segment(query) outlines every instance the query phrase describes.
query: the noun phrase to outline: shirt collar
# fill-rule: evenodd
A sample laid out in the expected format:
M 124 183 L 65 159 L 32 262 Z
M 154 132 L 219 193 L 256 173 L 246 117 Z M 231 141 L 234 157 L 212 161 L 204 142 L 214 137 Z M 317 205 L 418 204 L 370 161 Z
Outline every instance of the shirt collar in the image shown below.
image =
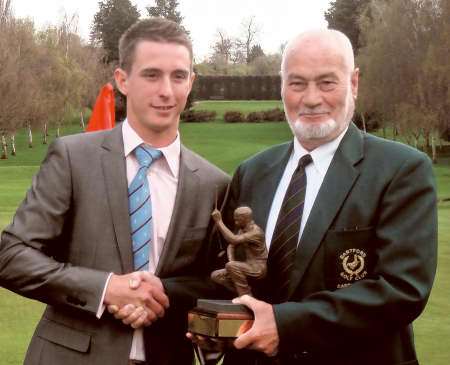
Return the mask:
M 307 151 L 299 142 L 297 138 L 294 138 L 293 161 L 298 162 L 300 158 L 307 154 L 310 154 L 312 158 L 314 166 L 323 178 L 325 175 L 337 149 L 348 128 L 348 126 L 344 130 L 338 137 L 333 140 L 322 145 L 316 148 L 312 151 Z
M 178 177 L 180 161 L 181 141 L 180 143 L 179 133 L 176 138 L 172 143 L 167 146 L 158 148 L 162 153 L 166 160 L 170 170 L 174 177 Z M 136 132 L 131 126 L 126 118 L 122 125 L 122 130 L 124 145 L 124 153 L 126 158 L 137 146 L 144 143 L 151 146 L 152 145 L 144 141 Z

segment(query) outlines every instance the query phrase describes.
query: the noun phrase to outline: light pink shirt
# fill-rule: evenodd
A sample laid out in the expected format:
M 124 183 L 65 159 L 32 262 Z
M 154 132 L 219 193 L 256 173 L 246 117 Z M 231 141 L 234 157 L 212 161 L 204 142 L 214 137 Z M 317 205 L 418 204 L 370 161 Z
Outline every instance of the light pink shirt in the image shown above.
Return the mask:
M 172 215 L 177 189 L 179 172 L 180 156 L 180 140 L 178 134 L 176 138 L 170 145 L 158 149 L 162 152 L 163 156 L 159 159 L 153 162 L 149 169 L 148 174 L 152 206 L 153 218 L 153 240 L 150 248 L 149 261 L 149 272 L 155 273 L 163 247 Z M 130 125 L 127 120 L 124 120 L 122 128 L 124 147 L 124 152 L 126 159 L 126 168 L 128 185 L 130 185 L 139 168 L 138 162 L 134 154 L 132 153 L 135 148 L 144 142 L 141 138 Z M 145 360 L 145 351 L 143 337 L 143 329 L 137 329 L 134 333 L 130 355 L 130 359 L 141 360 Z
M 153 238 L 150 249 L 149 256 L 149 272 L 155 273 L 164 244 L 168 229 L 171 219 L 176 196 L 179 175 L 180 155 L 180 141 L 178 134 L 176 138 L 169 146 L 158 148 L 164 156 L 153 162 L 148 171 L 147 177 L 149 182 L 152 206 L 153 220 Z M 122 125 L 122 131 L 124 146 L 124 153 L 126 160 L 126 169 L 128 186 L 130 185 L 139 168 L 138 162 L 133 152 L 135 148 L 144 142 L 141 138 L 130 125 L 126 119 Z M 132 346 L 130 353 L 130 359 L 139 360 L 145 360 L 145 352 L 143 336 L 143 329 L 138 329 L 134 331 Z M 106 290 L 110 277 L 109 277 L 105 285 L 100 307 L 96 316 L 100 318 L 105 308 L 103 302 Z

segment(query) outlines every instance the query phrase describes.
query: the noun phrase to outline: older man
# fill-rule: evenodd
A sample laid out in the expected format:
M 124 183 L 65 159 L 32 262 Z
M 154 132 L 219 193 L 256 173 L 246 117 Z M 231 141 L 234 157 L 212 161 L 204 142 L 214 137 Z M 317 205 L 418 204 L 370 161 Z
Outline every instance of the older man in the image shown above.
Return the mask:
M 250 307 L 256 315 L 253 327 L 235 341 L 236 351 L 227 355 L 225 362 L 231 364 L 331 364 L 335 365 L 370 364 L 417 364 L 411 323 L 422 312 L 430 292 L 436 268 L 437 225 L 435 185 L 429 158 L 424 154 L 407 146 L 363 133 L 351 122 L 357 97 L 359 72 L 355 67 L 351 44 L 345 34 L 332 30 L 307 31 L 293 39 L 285 49 L 282 64 L 282 97 L 288 122 L 295 138 L 292 142 L 272 147 L 249 159 L 239 166 L 234 176 L 227 205 L 228 222 L 232 222 L 231 212 L 238 206 L 245 205 L 253 209 L 255 222 L 264 229 L 269 250 L 268 267 L 268 280 L 255 296 L 260 300 L 245 295 L 235 300 Z

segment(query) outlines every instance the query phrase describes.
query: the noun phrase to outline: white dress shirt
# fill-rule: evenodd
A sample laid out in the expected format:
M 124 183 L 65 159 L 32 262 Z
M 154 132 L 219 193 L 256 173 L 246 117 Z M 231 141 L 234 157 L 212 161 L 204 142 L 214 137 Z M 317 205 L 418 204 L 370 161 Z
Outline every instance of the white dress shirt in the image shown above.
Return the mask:
M 179 174 L 181 142 L 178 134 L 176 138 L 169 146 L 158 148 L 162 153 L 162 157 L 152 163 L 148 171 L 147 176 L 149 182 L 152 206 L 153 234 L 153 238 L 149 252 L 149 272 L 155 273 L 164 244 L 168 229 L 171 219 L 176 196 Z M 130 125 L 126 119 L 122 125 L 122 131 L 124 146 L 124 155 L 126 159 L 126 169 L 128 186 L 130 185 L 139 168 L 139 164 L 133 152 L 136 147 L 145 142 L 141 138 Z M 134 331 L 133 339 L 130 354 L 130 359 L 145 361 L 145 351 L 143 335 L 143 328 Z M 106 290 L 111 274 L 106 282 L 103 294 L 97 315 L 100 318 L 105 309 L 103 302 Z
M 310 213 L 324 178 L 336 151 L 348 127 L 337 137 L 328 143 L 324 144 L 309 152 L 303 148 L 296 138 L 294 138 L 294 147 L 276 191 L 272 203 L 266 227 L 266 241 L 267 247 L 269 250 L 276 223 L 281 207 L 285 195 L 292 176 L 298 165 L 300 158 L 307 154 L 311 155 L 313 161 L 305 169 L 307 180 L 307 185 L 305 195 L 305 199 L 302 218 L 300 226 L 298 242 L 299 242 Z

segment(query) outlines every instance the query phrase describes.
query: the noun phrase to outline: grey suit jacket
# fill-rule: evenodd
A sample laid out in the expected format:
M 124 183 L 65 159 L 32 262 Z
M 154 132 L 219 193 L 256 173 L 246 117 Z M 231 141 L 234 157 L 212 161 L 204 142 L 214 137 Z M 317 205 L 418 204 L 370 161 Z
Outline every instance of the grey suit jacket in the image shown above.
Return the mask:
M 98 320 L 95 315 L 109 271 L 120 274 L 133 272 L 130 228 L 129 224 L 126 170 L 121 127 L 112 130 L 60 138 L 49 147 L 48 153 L 23 202 L 18 209 L 11 224 L 2 233 L 0 244 L 0 285 L 22 295 L 48 304 L 33 336 L 24 364 L 112 364 L 123 365 L 128 362 L 133 330 L 106 313 Z M 162 278 L 185 275 L 199 275 L 209 270 L 206 258 L 209 251 L 207 236 L 210 229 L 210 214 L 213 208 L 217 189 L 222 198 L 229 179 L 226 174 L 183 146 L 181 152 L 179 182 L 173 215 L 156 274 Z M 160 358 L 170 359 L 171 354 L 159 354 Z M 176 359 L 167 363 L 181 363 Z M 181 340 L 185 333 L 177 335 Z
M 283 364 L 345 365 L 362 364 L 417 364 L 411 322 L 422 312 L 430 293 L 436 268 L 437 248 L 437 217 L 435 184 L 429 158 L 424 154 L 407 146 L 378 138 L 361 132 L 352 123 L 333 158 L 313 206 L 300 241 L 291 277 L 289 301 L 273 306 L 280 339 L 279 353 Z M 248 205 L 253 209 L 255 222 L 265 229 L 273 197 L 292 149 L 292 142 L 273 147 L 244 162 L 234 175 L 227 204 L 228 221 L 235 206 Z M 238 352 L 227 357 L 230 364 L 265 364 L 268 359 L 254 353 Z M 277 285 L 269 280 L 261 287 L 260 296 L 270 302 L 271 287 Z

